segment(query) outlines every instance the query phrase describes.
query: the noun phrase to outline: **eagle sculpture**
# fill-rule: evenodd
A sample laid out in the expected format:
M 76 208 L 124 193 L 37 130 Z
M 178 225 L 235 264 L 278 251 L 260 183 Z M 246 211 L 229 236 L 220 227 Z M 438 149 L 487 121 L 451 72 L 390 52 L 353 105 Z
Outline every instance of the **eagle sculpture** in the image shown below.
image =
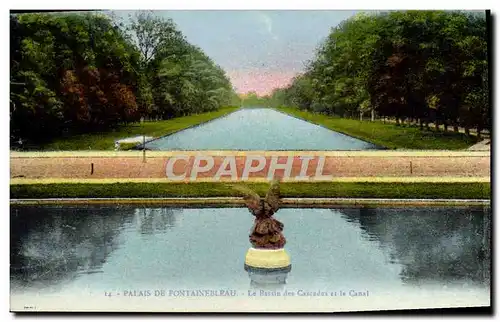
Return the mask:
M 234 186 L 238 191 L 244 194 L 245 203 L 252 215 L 255 215 L 255 221 L 249 238 L 251 243 L 254 248 L 265 249 L 279 249 L 284 247 L 286 240 L 282 233 L 284 226 L 281 222 L 271 217 L 279 210 L 280 194 L 279 181 L 274 180 L 271 184 L 264 200 L 257 193 L 246 187 L 242 186 Z

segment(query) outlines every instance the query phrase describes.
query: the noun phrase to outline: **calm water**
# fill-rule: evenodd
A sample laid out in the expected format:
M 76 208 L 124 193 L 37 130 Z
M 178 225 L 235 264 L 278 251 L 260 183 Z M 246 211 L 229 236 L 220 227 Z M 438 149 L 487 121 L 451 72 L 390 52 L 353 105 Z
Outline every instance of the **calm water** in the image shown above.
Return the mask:
M 147 148 L 154 150 L 355 150 L 378 149 L 375 145 L 313 124 L 270 109 L 261 108 L 239 110 L 226 116 L 198 126 L 159 139 L 146 144 Z
M 38 294 L 37 296 L 77 292 L 92 292 L 96 294 L 113 291 L 156 289 L 199 289 L 203 288 L 248 290 L 250 285 L 249 275 L 244 270 L 244 257 L 249 246 L 248 235 L 254 219 L 245 208 L 207 208 L 201 209 L 147 208 L 135 206 L 91 207 L 45 207 L 11 207 L 11 294 Z M 389 294 L 414 290 L 450 289 L 460 293 L 472 290 L 487 297 L 490 289 L 490 210 L 481 208 L 315 209 L 290 209 L 280 209 L 275 216 L 285 224 L 286 248 L 291 257 L 292 269 L 287 278 L 286 289 L 319 290 L 336 290 L 340 289 L 369 291 L 370 295 Z

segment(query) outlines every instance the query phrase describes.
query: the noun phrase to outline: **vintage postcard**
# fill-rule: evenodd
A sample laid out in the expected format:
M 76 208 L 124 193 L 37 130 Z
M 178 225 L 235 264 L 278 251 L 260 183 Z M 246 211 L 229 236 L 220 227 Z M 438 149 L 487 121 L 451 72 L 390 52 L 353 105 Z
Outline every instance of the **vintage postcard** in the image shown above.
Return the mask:
M 189 11 L 185 10 L 91 10 L 46 12 L 10 11 L 10 311 L 15 312 L 340 312 L 473 307 L 491 309 L 491 87 L 491 16 L 489 11 L 403 10 L 396 11 L 290 10 Z

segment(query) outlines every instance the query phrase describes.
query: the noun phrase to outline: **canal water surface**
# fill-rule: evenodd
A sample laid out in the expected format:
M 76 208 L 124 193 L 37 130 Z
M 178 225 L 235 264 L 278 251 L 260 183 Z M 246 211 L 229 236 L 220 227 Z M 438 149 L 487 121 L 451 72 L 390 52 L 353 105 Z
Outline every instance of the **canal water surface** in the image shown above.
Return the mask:
M 105 300 L 104 293 L 145 295 L 156 290 L 233 290 L 243 296 L 252 287 L 249 275 L 244 269 L 244 256 L 249 247 L 248 235 L 254 220 L 246 208 L 172 208 L 130 205 L 126 206 L 37 206 L 12 206 L 11 214 L 11 297 L 32 295 L 39 299 L 48 296 L 71 294 L 90 295 Z M 275 217 L 284 223 L 284 233 L 287 239 L 286 249 L 291 257 L 292 268 L 282 289 L 298 292 L 342 292 L 375 298 L 385 296 L 397 302 L 401 294 L 423 292 L 432 300 L 433 295 L 437 300 L 445 291 L 452 301 L 470 296 L 489 305 L 490 281 L 490 208 L 403 208 L 281 209 Z
M 153 150 L 358 150 L 379 149 L 375 145 L 322 127 L 296 118 L 268 108 L 245 108 L 209 122 L 157 139 L 146 144 L 146 148 Z

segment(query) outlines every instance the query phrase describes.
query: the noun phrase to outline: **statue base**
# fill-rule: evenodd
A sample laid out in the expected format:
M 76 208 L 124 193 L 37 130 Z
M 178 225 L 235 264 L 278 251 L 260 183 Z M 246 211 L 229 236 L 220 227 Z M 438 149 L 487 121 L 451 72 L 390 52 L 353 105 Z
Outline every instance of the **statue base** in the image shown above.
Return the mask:
M 291 269 L 290 257 L 283 248 L 281 249 L 264 249 L 250 248 L 247 252 L 245 260 L 245 271 L 247 271 L 251 280 L 251 285 L 259 288 L 268 287 L 278 287 L 286 283 L 286 278 Z
M 275 269 L 282 270 L 287 268 L 291 268 L 290 257 L 286 252 L 284 248 L 278 249 L 267 249 L 251 248 L 246 252 L 245 263 L 245 267 L 250 267 L 256 269 L 274 270 Z

